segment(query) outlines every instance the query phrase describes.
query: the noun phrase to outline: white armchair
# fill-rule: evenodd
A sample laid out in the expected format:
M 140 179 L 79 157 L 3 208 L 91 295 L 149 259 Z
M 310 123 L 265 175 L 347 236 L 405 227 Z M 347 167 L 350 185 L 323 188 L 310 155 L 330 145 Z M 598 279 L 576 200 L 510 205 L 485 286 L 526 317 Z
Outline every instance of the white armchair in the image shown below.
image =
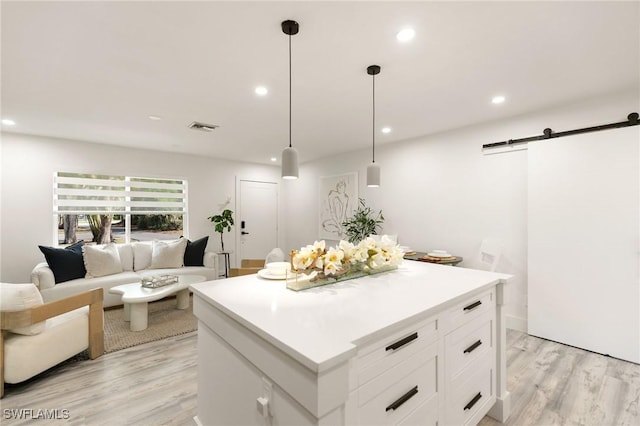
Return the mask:
M 4 383 L 20 383 L 87 349 L 92 360 L 104 354 L 103 289 L 99 288 L 45 304 L 35 284 L 14 284 L 0 283 L 0 397 L 4 396 Z

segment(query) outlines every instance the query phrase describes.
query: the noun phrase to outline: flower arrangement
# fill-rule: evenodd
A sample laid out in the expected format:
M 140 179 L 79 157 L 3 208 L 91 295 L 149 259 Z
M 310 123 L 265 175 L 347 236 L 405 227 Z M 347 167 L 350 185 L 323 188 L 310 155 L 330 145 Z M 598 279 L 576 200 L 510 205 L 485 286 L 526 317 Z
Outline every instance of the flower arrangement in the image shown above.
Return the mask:
M 327 248 L 325 241 L 315 241 L 313 245 L 308 245 L 298 250 L 293 250 L 290 254 L 292 271 L 297 282 L 299 274 L 305 274 L 306 280 L 316 284 L 303 287 L 308 288 L 333 282 L 343 279 L 348 279 L 397 268 L 403 259 L 404 253 L 397 244 L 385 235 L 378 241 L 371 237 L 366 238 L 356 245 L 344 240 L 339 241 L 338 246 Z M 288 283 L 287 287 L 298 290 L 303 288 L 292 288 Z

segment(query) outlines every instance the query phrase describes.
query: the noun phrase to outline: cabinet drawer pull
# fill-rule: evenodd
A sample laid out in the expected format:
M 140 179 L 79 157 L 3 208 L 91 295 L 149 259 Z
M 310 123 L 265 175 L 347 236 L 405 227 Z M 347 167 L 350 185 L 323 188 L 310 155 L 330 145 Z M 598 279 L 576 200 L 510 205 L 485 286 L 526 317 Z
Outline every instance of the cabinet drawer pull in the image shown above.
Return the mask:
M 480 400 L 482 396 L 480 392 L 464 407 L 465 412 L 467 410 L 469 410 Z
M 416 332 L 412 334 L 390 345 L 385 348 L 386 351 L 399 349 L 401 347 L 418 338 L 418 333 Z
M 393 411 L 397 409 L 410 399 L 415 395 L 418 393 L 418 386 L 416 386 L 413 388 L 404 395 L 394 402 L 387 407 L 385 411 Z
M 482 340 L 478 340 L 462 352 L 465 353 L 470 353 L 482 344 Z
M 481 305 L 483 303 L 479 300 L 463 308 L 464 311 L 470 311 Z

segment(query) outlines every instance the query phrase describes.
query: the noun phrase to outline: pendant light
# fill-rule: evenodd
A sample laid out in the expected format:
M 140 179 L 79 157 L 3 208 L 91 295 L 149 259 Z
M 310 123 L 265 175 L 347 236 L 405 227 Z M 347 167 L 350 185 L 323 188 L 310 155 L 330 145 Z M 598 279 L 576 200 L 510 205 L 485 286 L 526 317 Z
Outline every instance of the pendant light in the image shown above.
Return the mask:
M 286 20 L 281 23 L 282 31 L 289 36 L 289 145 L 282 153 L 282 179 L 297 179 L 299 175 L 298 166 L 298 154 L 296 149 L 292 147 L 291 138 L 291 112 L 292 108 L 291 93 L 291 36 L 297 34 L 299 30 L 299 24 L 292 20 Z
M 367 69 L 367 73 L 372 76 L 373 88 L 373 97 L 372 106 L 373 104 L 372 113 L 373 117 L 372 126 L 373 131 L 372 134 L 372 162 L 367 168 L 367 187 L 380 187 L 380 168 L 375 162 L 375 75 L 379 74 L 381 70 L 381 67 L 377 65 L 370 65 Z

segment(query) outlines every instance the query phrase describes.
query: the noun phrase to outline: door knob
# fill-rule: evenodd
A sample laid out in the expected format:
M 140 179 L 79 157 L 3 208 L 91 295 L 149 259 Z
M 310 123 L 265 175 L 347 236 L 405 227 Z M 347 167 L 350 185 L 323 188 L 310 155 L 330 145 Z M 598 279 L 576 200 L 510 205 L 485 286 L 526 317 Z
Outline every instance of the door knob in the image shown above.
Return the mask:
M 241 231 L 241 235 L 247 235 L 250 233 L 243 231 Z

